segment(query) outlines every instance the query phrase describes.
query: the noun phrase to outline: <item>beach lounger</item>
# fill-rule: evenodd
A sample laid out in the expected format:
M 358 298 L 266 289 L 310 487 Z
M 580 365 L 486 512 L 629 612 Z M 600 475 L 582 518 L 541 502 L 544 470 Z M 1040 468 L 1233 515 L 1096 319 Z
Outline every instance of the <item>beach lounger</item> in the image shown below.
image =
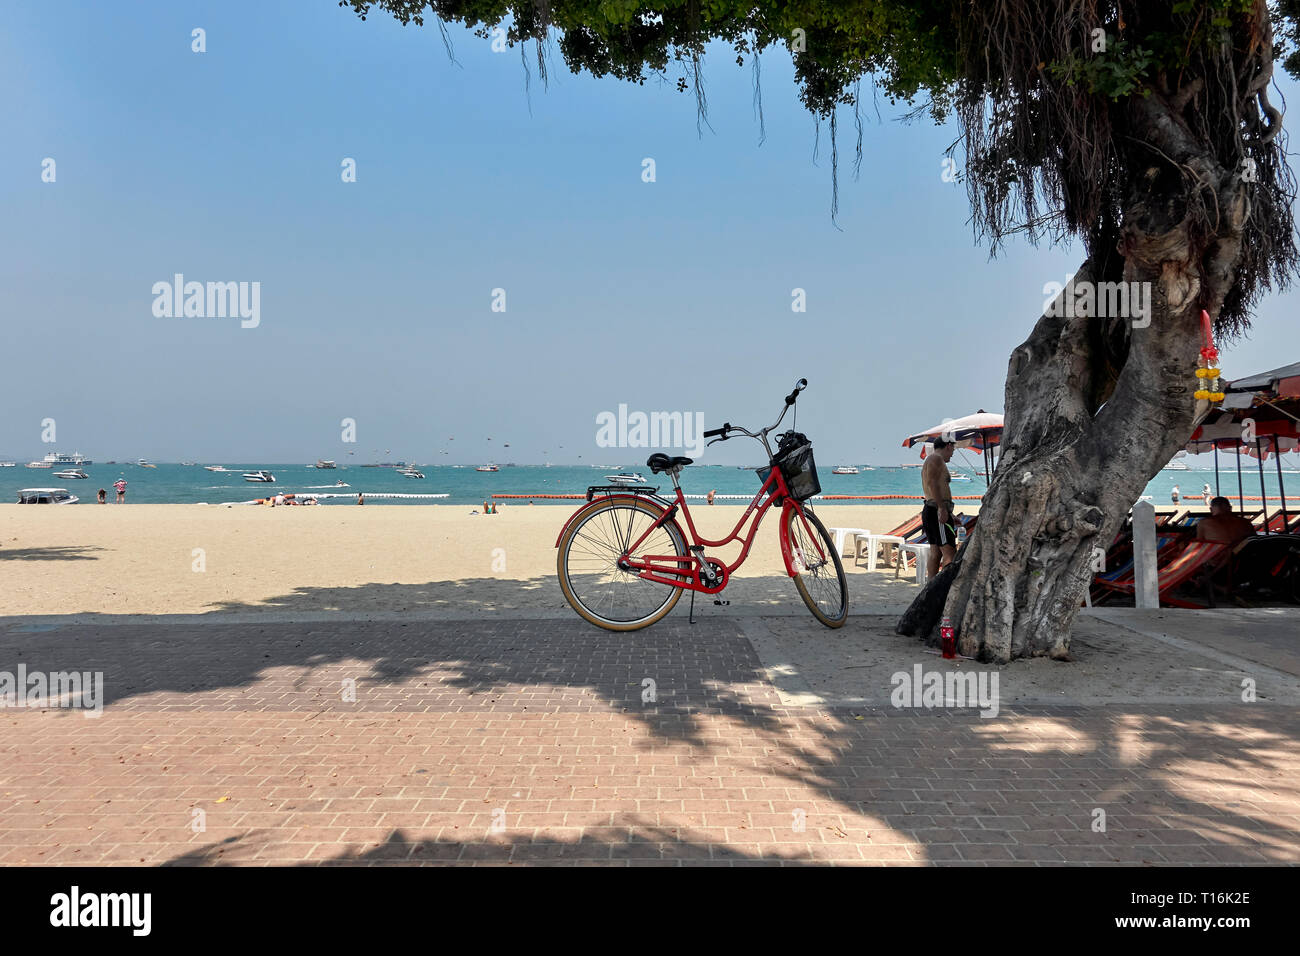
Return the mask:
M 1158 593 L 1160 605 L 1187 608 L 1214 607 L 1213 589 L 1210 583 L 1213 575 L 1229 558 L 1232 550 L 1225 545 L 1217 542 L 1191 541 L 1181 548 L 1167 549 L 1162 559 L 1158 558 Z M 1133 595 L 1137 589 L 1131 571 L 1128 577 L 1111 581 L 1098 576 L 1095 582 L 1103 592 Z M 1173 592 L 1186 585 L 1205 584 L 1206 604 L 1197 603 L 1173 596 Z

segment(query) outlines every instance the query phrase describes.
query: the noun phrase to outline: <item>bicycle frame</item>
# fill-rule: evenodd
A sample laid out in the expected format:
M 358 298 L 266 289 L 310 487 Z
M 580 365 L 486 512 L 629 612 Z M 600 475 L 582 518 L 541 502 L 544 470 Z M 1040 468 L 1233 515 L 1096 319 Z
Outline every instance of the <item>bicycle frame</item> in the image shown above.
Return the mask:
M 718 540 L 705 539 L 697 531 L 684 495 L 674 475 L 675 500 L 637 540 L 628 544 L 625 554 L 634 553 L 652 532 L 675 519 L 676 512 L 680 509 L 685 518 L 690 540 L 688 548 L 691 565 L 689 573 L 680 567 L 682 560 L 680 555 L 649 555 L 636 559 L 622 557 L 619 565 L 630 571 L 636 571 L 641 579 L 704 593 L 718 593 L 724 589 L 731 575 L 747 558 L 759 527 L 768 509 L 778 501 L 783 501 L 782 510 L 794 510 L 803 522 L 805 518 L 802 504 L 791 497 L 779 466 L 773 464 L 766 480 L 728 535 Z M 754 519 L 744 537 L 741 551 L 734 563 L 711 562 L 721 569 L 720 580 L 711 586 L 702 579 L 701 572 L 706 563 L 702 555 L 704 547 L 721 547 L 741 539 L 741 529 L 753 513 Z M 779 532 L 781 549 L 788 575 L 793 579 L 799 573 L 794 564 L 796 558 L 802 562 L 802 555 L 796 555 L 789 539 L 786 521 L 782 521 Z M 821 562 L 829 561 L 816 534 L 810 534 Z

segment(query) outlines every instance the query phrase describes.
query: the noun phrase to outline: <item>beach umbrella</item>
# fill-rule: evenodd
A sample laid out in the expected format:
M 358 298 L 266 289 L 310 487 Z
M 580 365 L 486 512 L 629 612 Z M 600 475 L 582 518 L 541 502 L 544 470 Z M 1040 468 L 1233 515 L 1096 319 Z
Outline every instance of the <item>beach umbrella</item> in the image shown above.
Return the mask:
M 1271 453 L 1275 458 L 1284 531 L 1289 520 L 1280 455 L 1296 448 L 1300 435 L 1300 362 L 1287 366 L 1226 382 L 1221 408 L 1211 413 L 1194 432 L 1185 449 L 1193 453 L 1213 449 L 1216 455 L 1221 450 L 1235 452 L 1238 457 L 1239 503 L 1244 511 L 1240 458 L 1242 454 L 1257 458 L 1265 525 L 1268 529 L 1267 497 L 1264 484 L 1263 465 Z
M 934 440 L 946 435 L 954 439 L 957 448 L 971 448 L 980 452 L 984 455 L 986 483 L 990 479 L 992 467 L 992 449 L 1000 444 L 1004 425 L 1004 418 L 1002 414 L 987 413 L 981 408 L 977 413 L 945 422 L 909 436 L 901 443 L 904 448 L 932 444 Z

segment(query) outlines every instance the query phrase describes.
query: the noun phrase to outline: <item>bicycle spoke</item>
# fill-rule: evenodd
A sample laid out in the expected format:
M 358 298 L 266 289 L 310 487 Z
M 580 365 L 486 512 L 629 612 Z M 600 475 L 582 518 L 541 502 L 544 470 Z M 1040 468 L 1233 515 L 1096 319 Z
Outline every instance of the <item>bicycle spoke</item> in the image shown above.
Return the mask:
M 618 503 L 592 511 L 569 536 L 562 559 L 569 594 L 589 615 L 601 622 L 627 624 L 649 619 L 675 598 L 677 589 L 671 585 L 645 580 L 637 571 L 626 571 L 618 567 L 618 561 L 625 556 L 631 560 L 645 562 L 648 555 L 680 555 L 685 551 L 684 543 L 665 527 L 651 528 L 657 516 L 640 506 L 629 503 Z M 629 550 L 643 535 L 645 539 L 629 555 Z

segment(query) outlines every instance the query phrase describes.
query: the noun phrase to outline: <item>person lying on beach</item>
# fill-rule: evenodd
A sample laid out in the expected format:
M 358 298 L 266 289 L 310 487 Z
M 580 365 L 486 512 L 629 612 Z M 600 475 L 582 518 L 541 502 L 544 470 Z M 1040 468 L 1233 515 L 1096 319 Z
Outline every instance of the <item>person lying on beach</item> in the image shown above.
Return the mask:
M 1225 497 L 1220 496 L 1212 499 L 1210 503 L 1210 515 L 1201 519 L 1196 525 L 1198 540 L 1221 543 L 1232 546 L 1245 539 L 1254 535 L 1255 531 L 1250 521 L 1234 514 L 1229 500 Z
M 928 576 L 932 578 L 955 559 L 957 535 L 953 522 L 953 503 L 950 487 L 950 475 L 947 465 L 955 450 L 955 444 L 938 437 L 933 443 L 934 453 L 927 457 L 921 470 L 922 488 L 925 500 L 922 512 L 922 525 L 927 540 L 930 545 L 927 562 Z

